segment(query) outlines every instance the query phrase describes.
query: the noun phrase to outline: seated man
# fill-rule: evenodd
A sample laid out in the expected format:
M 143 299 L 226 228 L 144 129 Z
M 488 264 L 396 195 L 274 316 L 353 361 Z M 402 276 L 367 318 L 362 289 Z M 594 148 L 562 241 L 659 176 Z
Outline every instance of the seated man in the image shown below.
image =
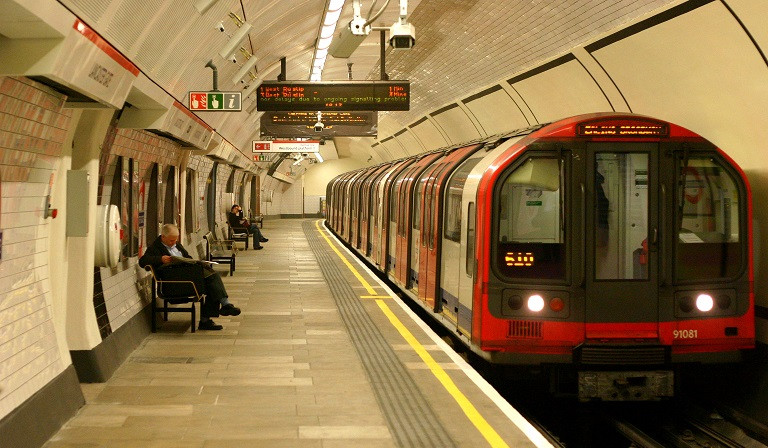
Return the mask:
M 248 219 L 242 218 L 242 210 L 239 205 L 236 204 L 231 207 L 231 212 L 228 217 L 229 224 L 233 229 L 246 229 L 249 233 L 253 235 L 253 247 L 257 250 L 262 249 L 261 242 L 267 242 L 268 238 L 264 238 L 256 223 L 251 224 Z
M 185 263 L 172 263 L 172 256 L 188 258 L 192 258 L 182 245 L 178 243 L 179 231 L 175 225 L 165 224 L 162 228 L 162 233 L 147 249 L 143 256 L 139 260 L 139 266 L 152 265 L 159 278 L 163 279 L 164 274 L 168 275 L 170 270 L 174 270 L 173 280 L 179 279 L 176 270 L 188 269 L 189 275 L 199 275 L 200 270 L 189 270 Z M 228 316 L 238 316 L 242 311 L 228 301 L 228 296 L 223 283 L 218 273 L 206 266 L 203 270 L 206 299 L 201 306 L 199 330 L 222 330 L 222 326 L 215 323 L 211 318 L 221 315 Z M 199 280 L 199 278 L 188 278 L 192 281 Z

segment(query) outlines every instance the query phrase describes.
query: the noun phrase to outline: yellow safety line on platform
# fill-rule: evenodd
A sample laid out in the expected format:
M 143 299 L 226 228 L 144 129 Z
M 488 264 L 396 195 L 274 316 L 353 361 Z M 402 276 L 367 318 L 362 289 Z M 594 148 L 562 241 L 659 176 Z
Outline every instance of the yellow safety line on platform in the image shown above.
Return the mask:
M 318 220 L 315 225 L 325 240 L 369 292 L 371 296 L 361 296 L 361 298 L 377 298 L 376 303 L 388 318 L 393 325 L 429 368 L 433 374 L 455 400 L 470 420 L 492 447 L 509 448 L 507 444 L 477 410 L 467 397 L 462 393 L 444 370 L 394 314 L 381 298 L 392 298 L 388 296 L 375 296 L 375 292 L 370 285 L 359 273 L 335 246 L 322 230 Z
M 360 298 L 367 298 L 380 299 L 391 298 L 391 296 L 369 295 L 371 296 L 360 296 Z
M 486 420 L 482 416 L 469 400 L 458 388 L 445 371 L 434 359 L 382 300 L 376 300 L 378 305 L 389 319 L 391 323 L 414 350 L 429 368 L 433 374 L 457 402 L 466 415 L 492 447 L 509 447 L 506 443 Z
M 361 283 L 365 287 L 367 291 L 370 295 L 374 295 L 377 293 L 373 288 L 362 276 L 351 264 L 336 247 L 331 241 L 321 228 L 320 225 L 321 220 L 316 220 L 316 226 L 319 232 L 329 245 Z

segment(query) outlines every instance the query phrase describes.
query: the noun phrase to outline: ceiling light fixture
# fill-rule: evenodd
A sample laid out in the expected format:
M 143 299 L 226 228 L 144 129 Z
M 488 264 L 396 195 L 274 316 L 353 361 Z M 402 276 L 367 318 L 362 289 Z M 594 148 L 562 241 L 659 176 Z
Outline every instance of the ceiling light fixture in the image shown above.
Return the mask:
M 315 154 L 315 158 L 319 164 L 324 162 L 323 156 L 322 158 L 321 154 L 318 152 L 317 152 L 313 154 Z
M 311 81 L 321 81 L 323 68 L 328 54 L 328 50 L 331 44 L 339 17 L 346 0 L 329 0 L 328 6 L 326 12 L 320 32 L 315 51 L 310 78 Z
M 255 67 L 257 62 L 257 58 L 253 55 L 244 50 L 244 54 L 248 54 L 249 56 L 245 62 L 234 76 L 232 79 L 232 84 L 236 84 L 240 81 L 244 79 L 251 71 Z
M 252 25 L 242 20 L 235 13 L 230 13 L 230 17 L 235 21 L 239 28 L 230 38 L 226 45 L 222 49 L 218 54 L 224 59 L 230 59 L 234 52 L 240 47 L 243 40 L 245 39 L 252 28 Z

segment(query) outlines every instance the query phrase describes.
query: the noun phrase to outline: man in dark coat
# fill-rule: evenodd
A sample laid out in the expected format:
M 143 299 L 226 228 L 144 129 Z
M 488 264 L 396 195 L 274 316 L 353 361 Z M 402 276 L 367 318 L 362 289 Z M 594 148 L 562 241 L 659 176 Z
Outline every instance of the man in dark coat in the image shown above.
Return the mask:
M 165 224 L 162 228 L 162 232 L 148 248 L 139 261 L 140 266 L 152 265 L 159 278 L 169 280 L 186 280 L 193 281 L 196 285 L 198 292 L 207 294 L 205 300 L 201 307 L 199 329 L 204 330 L 222 330 L 222 326 L 215 323 L 211 318 L 221 315 L 239 315 L 242 311 L 230 303 L 223 283 L 218 273 L 207 267 L 202 268 L 198 265 L 181 262 L 174 262 L 171 256 L 188 258 L 192 258 L 182 245 L 178 242 L 179 236 L 179 230 L 175 225 Z M 201 280 L 203 284 L 204 291 L 199 291 Z
M 259 250 L 263 248 L 260 243 L 269 241 L 264 237 L 257 225 L 258 224 L 251 224 L 248 219 L 242 218 L 242 210 L 239 205 L 235 204 L 231 207 L 231 211 L 228 215 L 228 223 L 233 229 L 243 229 L 253 236 L 253 245 L 254 249 Z

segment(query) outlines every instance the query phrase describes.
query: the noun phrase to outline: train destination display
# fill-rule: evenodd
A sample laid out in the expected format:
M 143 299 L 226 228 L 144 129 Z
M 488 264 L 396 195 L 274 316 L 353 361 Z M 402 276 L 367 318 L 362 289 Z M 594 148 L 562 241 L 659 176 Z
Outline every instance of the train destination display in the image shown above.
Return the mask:
M 274 81 L 265 81 L 257 88 L 257 110 L 264 111 L 402 111 L 409 110 L 410 98 L 410 81 L 346 81 L 342 82 Z

